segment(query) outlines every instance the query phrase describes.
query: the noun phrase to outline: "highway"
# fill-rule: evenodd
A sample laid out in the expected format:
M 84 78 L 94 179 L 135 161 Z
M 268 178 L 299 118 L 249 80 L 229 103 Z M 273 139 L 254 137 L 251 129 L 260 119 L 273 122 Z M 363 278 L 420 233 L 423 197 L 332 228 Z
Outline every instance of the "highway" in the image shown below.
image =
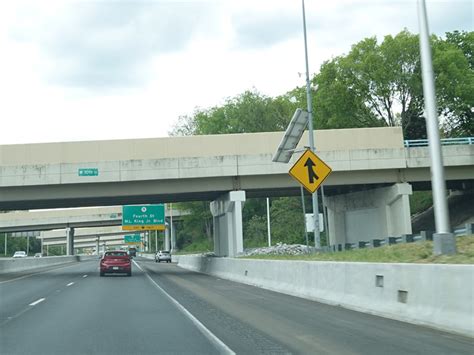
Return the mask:
M 50 269 L 34 274 L 0 276 L 0 354 L 7 354 L 209 354 L 220 353 L 259 354 L 474 354 L 473 339 L 344 309 L 232 282 L 182 269 L 173 264 L 155 263 L 151 260 L 135 258 L 132 277 L 118 276 L 98 277 L 98 259 Z

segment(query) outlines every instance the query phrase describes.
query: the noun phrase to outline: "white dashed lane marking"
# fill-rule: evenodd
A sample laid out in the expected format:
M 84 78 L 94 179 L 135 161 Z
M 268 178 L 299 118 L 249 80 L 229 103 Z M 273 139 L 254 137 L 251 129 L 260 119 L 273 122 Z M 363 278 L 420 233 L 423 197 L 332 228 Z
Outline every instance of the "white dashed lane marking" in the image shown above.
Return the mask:
M 30 306 L 34 306 L 44 301 L 45 299 L 46 298 L 41 298 L 36 301 L 29 304 Z
M 74 284 L 74 282 L 71 282 L 66 285 L 68 287 Z

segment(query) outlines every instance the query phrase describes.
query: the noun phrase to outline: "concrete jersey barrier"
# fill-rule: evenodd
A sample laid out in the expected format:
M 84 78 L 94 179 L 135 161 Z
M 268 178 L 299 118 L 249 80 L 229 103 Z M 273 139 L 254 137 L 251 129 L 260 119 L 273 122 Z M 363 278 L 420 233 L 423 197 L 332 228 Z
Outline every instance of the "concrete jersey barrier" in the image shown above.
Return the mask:
M 326 262 L 310 261 L 298 261 L 258 260 L 206 257 L 195 255 L 179 255 L 179 267 L 271 290 L 389 318 L 431 327 L 474 337 L 474 318 L 473 305 L 474 285 L 473 281 L 474 265 L 410 264 Z
M 0 273 L 8 273 L 24 271 L 44 267 L 57 265 L 88 260 L 98 257 L 96 256 L 50 256 L 52 257 L 31 258 L 33 257 L 23 258 L 4 258 L 0 259 Z

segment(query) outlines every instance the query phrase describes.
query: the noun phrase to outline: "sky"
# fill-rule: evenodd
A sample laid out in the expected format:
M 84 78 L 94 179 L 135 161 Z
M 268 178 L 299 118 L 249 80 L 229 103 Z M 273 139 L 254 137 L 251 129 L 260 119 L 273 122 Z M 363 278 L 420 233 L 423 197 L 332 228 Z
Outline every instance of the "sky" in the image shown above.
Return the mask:
M 264 95 L 277 96 L 304 84 L 305 67 L 301 0 L 204 0 L 198 1 L 142 0 L 7 0 L 0 3 L 0 145 L 32 143 L 163 137 L 168 136 L 180 116 L 191 115 L 196 110 L 223 104 L 226 99 L 240 94 L 246 90 L 256 90 Z M 367 37 L 375 36 L 381 41 L 385 35 L 395 35 L 405 28 L 414 33 L 418 33 L 416 0 L 305 0 L 308 37 L 309 71 L 313 76 L 324 61 L 349 52 L 352 45 Z M 473 31 L 474 17 L 473 0 L 426 0 L 430 32 L 440 35 L 453 30 Z

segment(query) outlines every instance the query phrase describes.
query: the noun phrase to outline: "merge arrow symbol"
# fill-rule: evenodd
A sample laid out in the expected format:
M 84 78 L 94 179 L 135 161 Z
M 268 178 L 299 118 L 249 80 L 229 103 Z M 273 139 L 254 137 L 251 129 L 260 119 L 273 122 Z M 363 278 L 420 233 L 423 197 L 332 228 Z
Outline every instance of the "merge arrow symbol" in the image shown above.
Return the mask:
M 313 168 L 315 165 L 315 163 L 310 159 L 312 158 L 308 158 L 304 166 L 308 168 L 308 173 L 309 181 L 311 184 L 314 183 L 314 179 L 315 177 L 317 181 L 319 178 L 315 172 Z

